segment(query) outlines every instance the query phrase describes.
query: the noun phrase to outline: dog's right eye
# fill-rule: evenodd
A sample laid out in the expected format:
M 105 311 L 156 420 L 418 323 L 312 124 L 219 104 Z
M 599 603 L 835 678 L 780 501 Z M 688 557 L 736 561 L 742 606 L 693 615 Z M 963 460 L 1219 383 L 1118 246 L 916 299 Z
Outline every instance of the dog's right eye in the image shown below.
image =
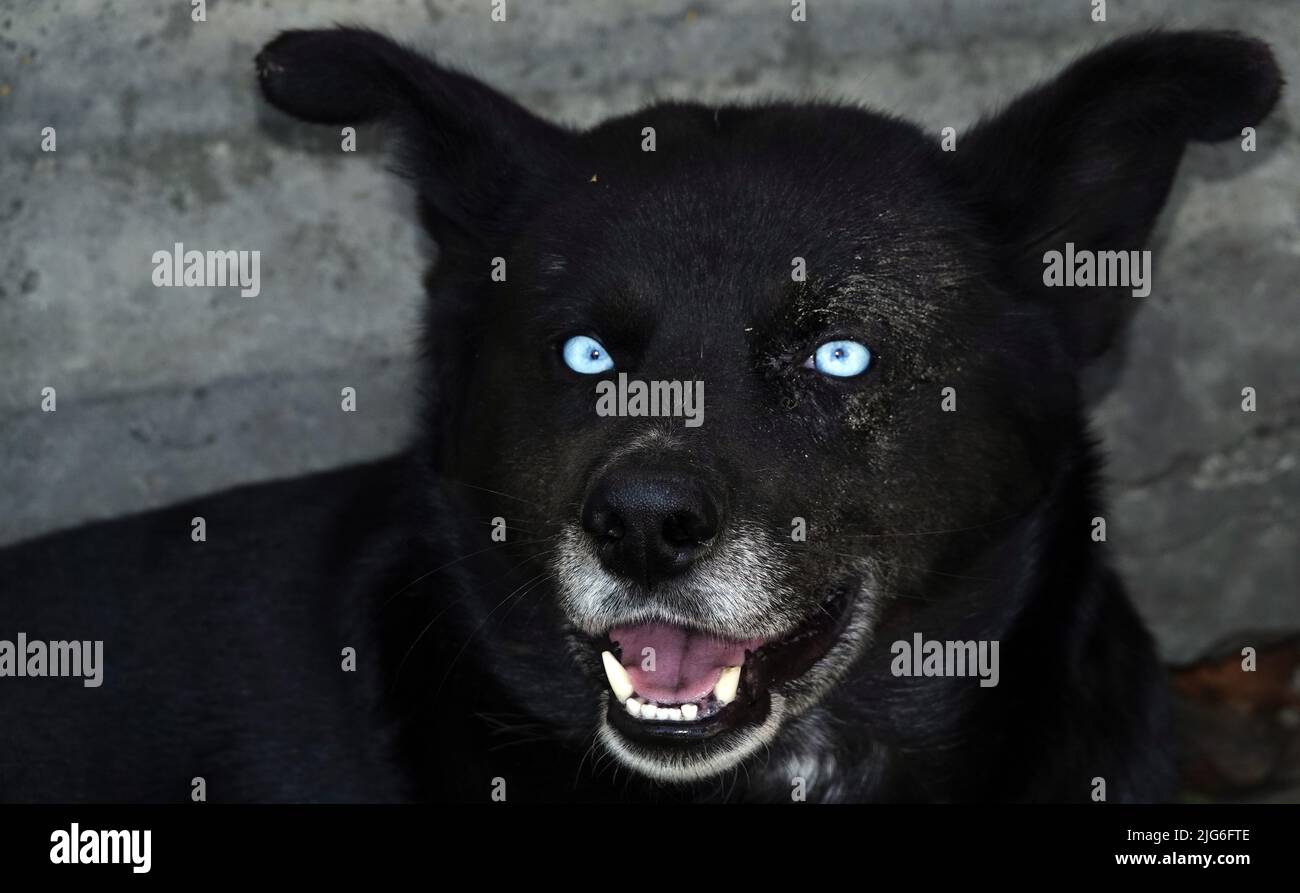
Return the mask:
M 607 350 L 596 339 L 583 335 L 569 337 L 564 343 L 561 351 L 565 364 L 576 373 L 587 375 L 597 374 L 614 369 L 614 363 Z

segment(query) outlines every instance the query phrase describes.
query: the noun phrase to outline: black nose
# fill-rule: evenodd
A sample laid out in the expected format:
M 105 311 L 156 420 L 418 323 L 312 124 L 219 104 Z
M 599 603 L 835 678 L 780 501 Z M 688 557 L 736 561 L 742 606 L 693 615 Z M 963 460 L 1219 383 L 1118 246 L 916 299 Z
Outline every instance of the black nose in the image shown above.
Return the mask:
M 698 478 L 685 473 L 640 469 L 624 469 L 606 473 L 589 492 L 582 511 L 582 526 L 596 541 L 601 563 L 612 573 L 636 580 L 648 586 L 685 571 L 705 550 L 718 531 L 720 521 L 717 502 Z

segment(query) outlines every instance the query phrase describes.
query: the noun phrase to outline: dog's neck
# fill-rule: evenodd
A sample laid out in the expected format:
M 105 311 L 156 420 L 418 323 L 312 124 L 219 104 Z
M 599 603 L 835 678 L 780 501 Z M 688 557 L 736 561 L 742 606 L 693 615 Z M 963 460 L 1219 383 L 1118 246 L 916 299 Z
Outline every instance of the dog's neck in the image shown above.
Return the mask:
M 1066 630 L 1094 622 L 1098 603 L 1113 582 L 1105 557 L 1105 544 L 1091 541 L 1088 523 L 1102 512 L 1095 494 L 1098 463 L 1090 451 L 1082 451 L 1065 463 L 1042 499 L 1005 537 L 965 568 L 973 579 L 990 566 L 1015 566 L 1017 575 L 993 584 L 972 582 L 954 604 L 954 614 L 965 614 L 960 601 L 985 607 L 979 614 L 993 624 L 978 635 L 1001 643 L 1001 655 L 1033 669 L 993 688 L 979 689 L 975 679 L 926 678 L 894 679 L 886 670 L 891 642 L 877 635 L 863 656 L 825 702 L 789 722 L 763 765 L 749 770 L 747 788 L 736 795 L 761 800 L 785 800 L 798 790 L 810 800 L 827 801 L 960 799 L 972 780 L 963 777 L 997 746 L 995 742 L 974 740 L 963 730 L 989 727 L 973 714 L 996 718 L 1022 708 L 1025 680 L 1039 673 L 1048 678 L 1069 677 L 1082 671 L 1081 636 L 1066 636 Z M 936 697 L 938 688 L 966 688 L 955 697 Z M 933 704 L 948 705 L 941 714 L 927 706 Z M 941 628 L 922 631 L 941 638 Z M 1018 562 L 1005 562 L 1008 553 L 1018 556 Z M 907 628 L 925 622 L 912 617 Z

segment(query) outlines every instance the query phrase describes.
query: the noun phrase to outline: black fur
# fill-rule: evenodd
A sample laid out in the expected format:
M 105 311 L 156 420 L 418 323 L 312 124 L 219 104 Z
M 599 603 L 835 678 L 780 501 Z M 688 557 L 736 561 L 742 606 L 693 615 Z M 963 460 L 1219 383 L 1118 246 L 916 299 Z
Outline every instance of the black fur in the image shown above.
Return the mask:
M 1228 140 L 1269 114 L 1282 80 L 1264 43 L 1227 32 L 1149 33 L 1111 43 L 959 137 L 956 153 L 910 124 L 845 105 L 776 103 L 747 107 L 662 103 L 580 133 L 546 123 L 491 89 L 369 31 L 285 32 L 258 56 L 260 83 L 270 103 L 304 120 L 333 124 L 389 123 L 440 254 L 429 284 L 422 434 L 407 455 L 384 463 L 234 491 L 157 513 L 41 538 L 0 552 L 5 594 L 0 635 L 105 639 L 105 686 L 86 690 L 68 680 L 0 680 L 0 798 L 11 800 L 183 800 L 201 775 L 213 800 L 488 800 L 493 778 L 505 778 L 510 800 L 724 799 L 789 801 L 792 774 L 805 775 L 810 800 L 1087 801 L 1099 776 L 1111 801 L 1168 799 L 1176 788 L 1165 683 L 1152 643 L 1089 531 L 1101 510 L 1097 451 L 1087 435 L 1079 373 L 1116 340 L 1135 300 L 1122 289 L 1043 289 L 1042 252 L 1052 247 L 1138 249 L 1152 229 L 1188 140 Z M 592 388 L 560 365 L 554 345 L 572 332 L 592 332 L 639 377 L 707 382 L 707 423 L 634 457 L 697 476 L 726 516 L 788 533 L 792 516 L 809 518 L 809 543 L 782 553 L 788 611 L 809 612 L 825 586 L 852 578 L 855 558 L 877 561 L 879 612 L 872 643 L 816 705 L 789 721 L 768 749 L 706 780 L 666 785 L 615 764 L 594 739 L 603 675 L 560 604 L 547 554 L 620 448 L 657 423 L 594 416 Z M 919 631 L 930 638 L 1000 640 L 1001 685 L 892 676 L 890 643 Z M 831 334 L 862 338 L 879 362 L 861 381 L 823 381 L 799 368 L 811 345 Z M 191 516 L 208 518 L 209 542 L 189 541 Z M 492 543 L 489 521 L 510 519 L 510 543 Z M 340 649 L 358 648 L 359 672 L 340 673 Z M 940 388 L 955 387 L 960 411 L 940 412 Z M 808 283 L 790 282 L 794 256 L 807 258 Z M 496 256 L 508 259 L 507 283 L 488 278 Z M 657 152 L 641 152 L 643 127 L 656 128 Z

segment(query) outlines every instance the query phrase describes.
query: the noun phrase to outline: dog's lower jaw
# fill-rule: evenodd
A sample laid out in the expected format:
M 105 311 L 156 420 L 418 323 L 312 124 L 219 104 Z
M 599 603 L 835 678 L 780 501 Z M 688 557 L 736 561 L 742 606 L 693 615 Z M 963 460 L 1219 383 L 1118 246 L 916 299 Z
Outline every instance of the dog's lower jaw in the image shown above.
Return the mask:
M 712 752 L 684 754 L 646 748 L 628 740 L 612 727 L 608 720 L 609 692 L 601 692 L 597 735 L 602 745 L 620 762 L 652 780 L 665 783 L 686 783 L 707 780 L 736 767 L 762 748 L 770 746 L 780 732 L 786 712 L 785 698 L 774 690 L 770 695 L 770 707 L 764 720 L 754 728 L 745 730 L 741 739 L 727 746 L 713 746 Z
M 811 802 L 824 803 L 851 802 L 867 793 L 886 761 L 883 748 L 868 743 L 854 752 L 854 765 L 846 767 L 841 742 L 836 742 L 824 708 L 819 706 L 801 715 L 791 715 L 788 699 L 775 692 L 769 717 L 742 743 L 703 760 L 677 762 L 643 752 L 613 729 L 601 713 L 597 739 L 620 763 L 661 784 L 686 784 L 706 782 L 736 771 L 752 757 L 763 756 L 747 764 L 739 785 L 725 784 L 726 799 L 741 802 Z M 707 798 L 720 796 L 716 788 Z

